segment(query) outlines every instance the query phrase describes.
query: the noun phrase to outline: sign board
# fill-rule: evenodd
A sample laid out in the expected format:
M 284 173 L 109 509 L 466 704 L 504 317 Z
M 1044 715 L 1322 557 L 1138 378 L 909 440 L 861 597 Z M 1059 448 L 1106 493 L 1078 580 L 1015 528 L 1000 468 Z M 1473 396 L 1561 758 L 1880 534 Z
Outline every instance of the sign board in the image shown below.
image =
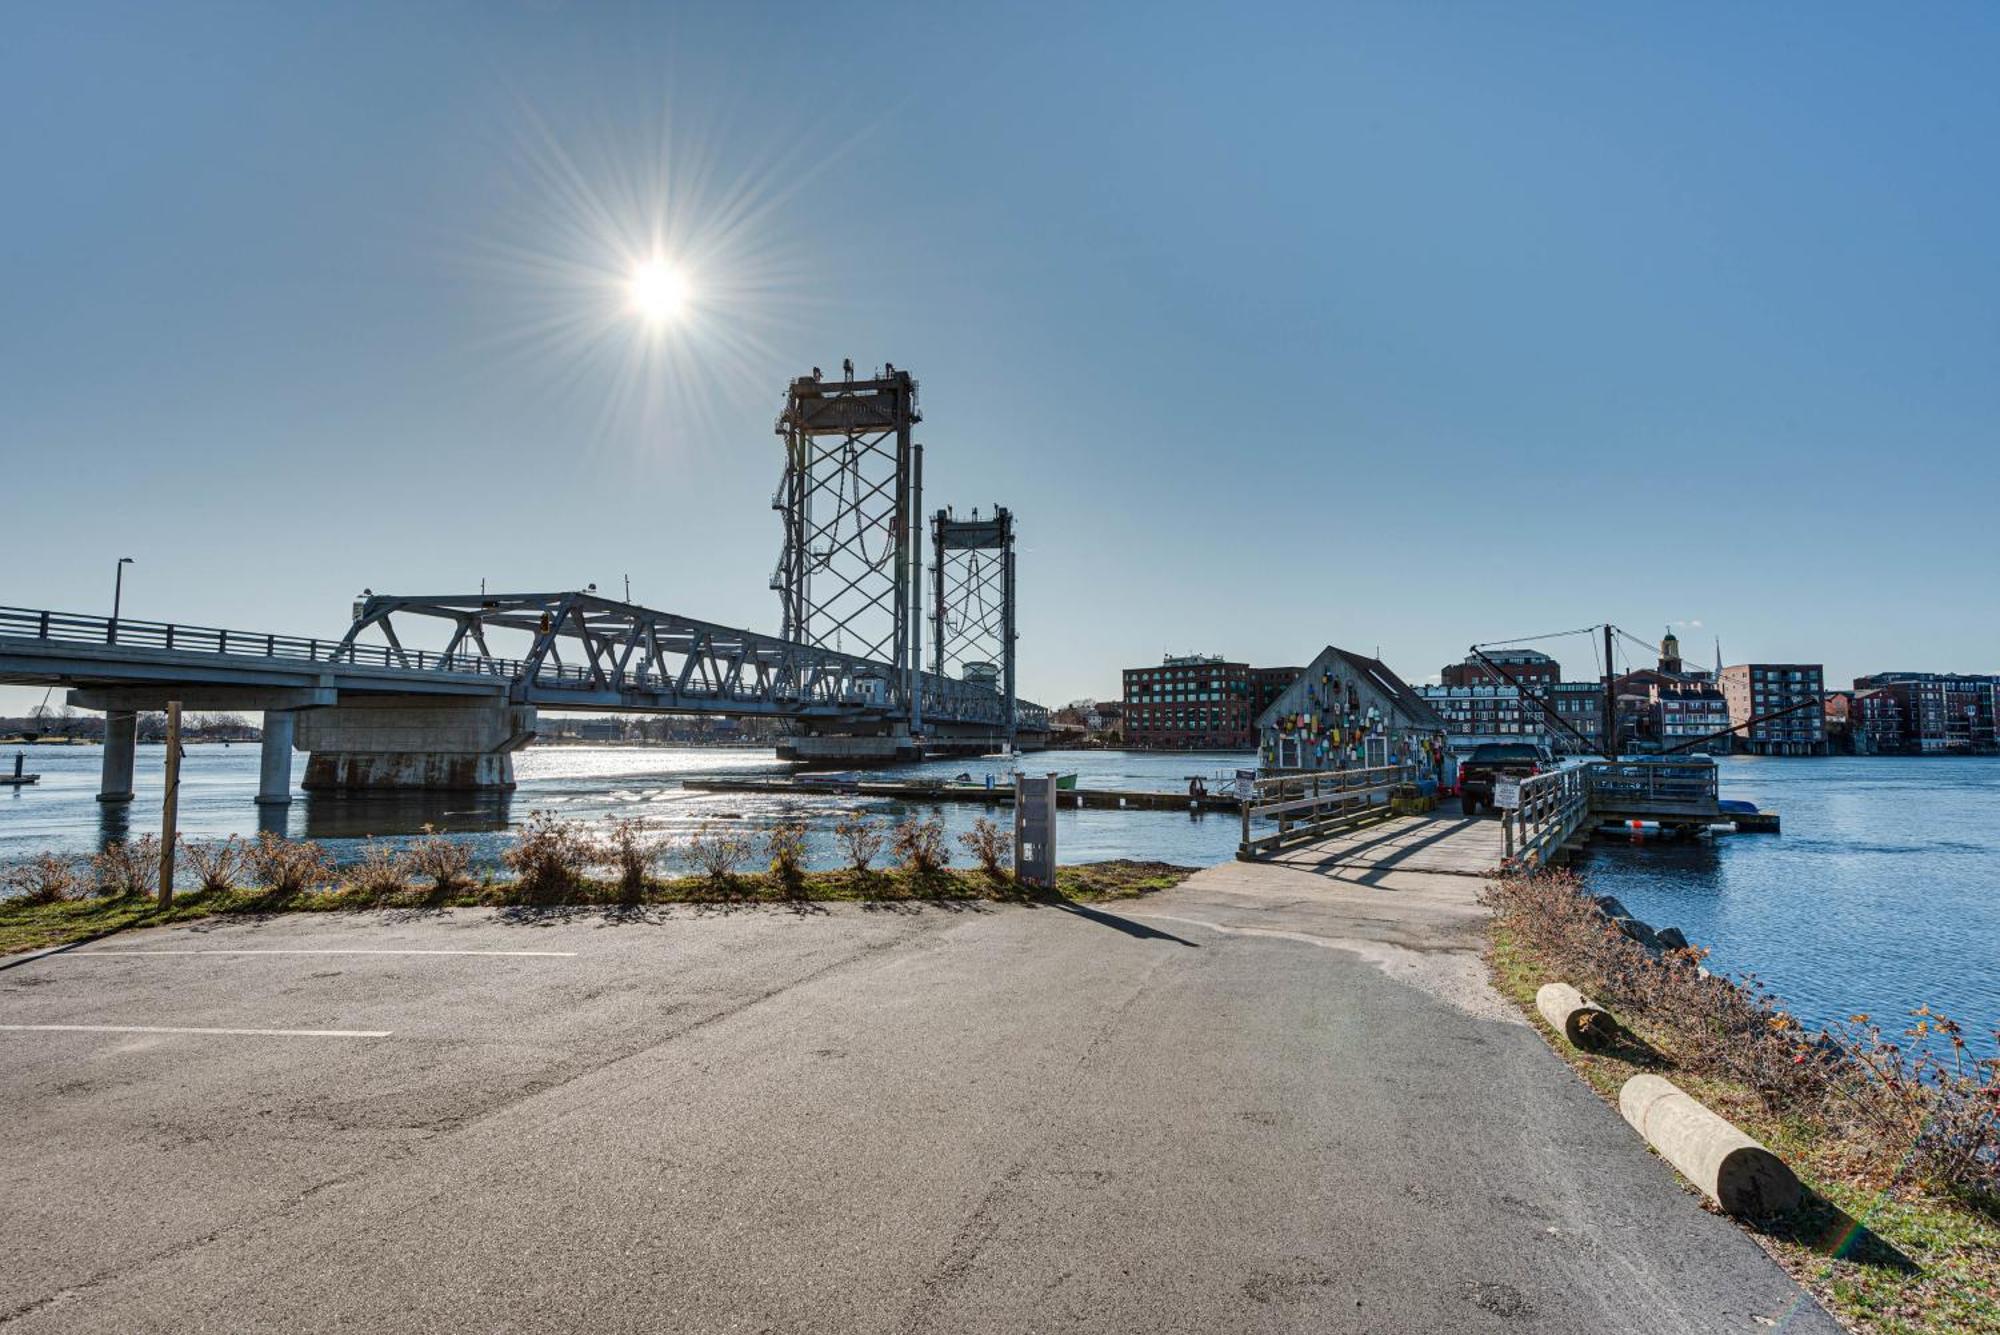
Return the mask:
M 1052 772 L 1045 777 L 1033 777 L 1016 773 L 1015 780 L 1014 825 L 1015 866 L 1017 880 L 1024 884 L 1053 890 L 1056 882 L 1056 832 L 1055 825 L 1058 775 Z
M 1517 809 L 1520 805 L 1521 781 L 1517 778 L 1495 777 L 1493 793 L 1493 802 L 1496 807 L 1502 809 Z
M 1255 787 L 1258 770 L 1252 769 L 1239 769 L 1235 770 L 1235 794 L 1238 799 L 1245 802 L 1255 801 Z

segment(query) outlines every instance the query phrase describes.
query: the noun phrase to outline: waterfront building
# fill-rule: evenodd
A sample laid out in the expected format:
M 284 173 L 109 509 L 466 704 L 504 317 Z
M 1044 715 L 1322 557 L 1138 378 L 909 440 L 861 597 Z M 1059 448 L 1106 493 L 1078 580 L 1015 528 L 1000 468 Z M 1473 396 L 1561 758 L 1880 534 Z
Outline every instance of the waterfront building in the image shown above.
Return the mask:
M 2000 676 L 1978 674 L 1889 672 L 1854 679 L 1857 714 L 1852 726 L 1858 754 L 1917 754 L 1986 753 L 2000 748 L 1996 734 L 1996 712 L 2000 710 Z
M 1433 779 L 1442 774 L 1446 757 L 1447 725 L 1428 701 L 1378 659 L 1328 645 L 1299 676 L 1257 719 L 1261 767 L 1267 770 L 1304 771 L 1345 769 L 1396 764 L 1417 764 Z
M 1604 710 L 1604 689 L 1602 683 L 1592 681 L 1556 682 L 1547 693 L 1557 715 L 1567 724 L 1567 728 L 1548 725 L 1548 743 L 1553 751 L 1564 754 L 1596 753 L 1602 745 Z
M 1728 726 L 1737 727 L 1735 749 L 1766 755 L 1821 755 L 1827 751 L 1823 667 L 1818 664 L 1741 664 L 1722 668 L 1719 683 L 1727 704 Z M 1751 722 L 1792 706 L 1804 706 L 1780 717 Z
M 1303 667 L 1271 667 L 1267 668 L 1252 668 L 1250 674 L 1252 699 L 1251 716 L 1253 723 L 1277 698 L 1281 693 L 1292 685 L 1304 672 Z
M 1559 754 L 1595 753 L 1602 732 L 1603 688 L 1598 682 L 1553 682 L 1537 689 L 1546 708 L 1514 687 L 1495 683 L 1464 685 L 1426 685 L 1417 691 L 1445 722 L 1453 752 L 1461 753 L 1487 742 L 1524 741 L 1542 745 Z
M 1250 665 L 1218 656 L 1169 656 L 1159 666 L 1127 669 L 1123 672 L 1125 744 L 1136 748 L 1176 750 L 1213 749 L 1245 750 L 1256 744 Z
M 1539 690 L 1555 686 L 1561 679 L 1561 666 L 1546 654 L 1534 650 L 1510 649 L 1491 652 L 1487 657 L 1502 667 L 1518 684 Z M 1476 655 L 1468 655 L 1463 661 L 1445 666 L 1441 673 L 1441 684 L 1448 687 L 1473 687 L 1485 685 L 1508 685 L 1507 681 Z
M 1250 749 L 1256 745 L 1255 720 L 1304 670 L 1297 667 L 1258 668 L 1220 656 L 1166 656 L 1159 666 L 1128 669 L 1123 672 L 1125 694 L 1117 725 L 1127 745 L 1142 749 Z
M 1828 752 L 1835 754 L 1852 754 L 1854 749 L 1851 727 L 1854 692 L 1836 690 L 1825 693 L 1822 713 L 1825 738 Z

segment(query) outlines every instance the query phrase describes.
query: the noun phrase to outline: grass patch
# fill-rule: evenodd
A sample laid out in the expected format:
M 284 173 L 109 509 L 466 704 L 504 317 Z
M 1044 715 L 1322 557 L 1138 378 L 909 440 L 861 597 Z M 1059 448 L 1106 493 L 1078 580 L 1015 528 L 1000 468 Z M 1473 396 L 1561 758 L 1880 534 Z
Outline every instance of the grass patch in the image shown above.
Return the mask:
M 1504 920 L 1494 919 L 1489 961 L 1496 984 L 1594 1090 L 1615 1107 L 1619 1088 L 1633 1075 L 1645 1070 L 1664 1075 L 1780 1155 L 1809 1188 L 1809 1203 L 1793 1216 L 1750 1230 L 1764 1248 L 1835 1316 L 1858 1330 L 1894 1335 L 1937 1332 L 2000 1334 L 2000 1221 L 1988 1206 L 1907 1181 L 1903 1165 L 1886 1162 L 1876 1148 L 1817 1118 L 1771 1112 L 1758 1092 L 1744 1084 L 1686 1069 L 1677 1063 L 1673 1036 L 1664 1028 L 1617 1013 L 1630 1038 L 1597 1052 L 1574 1049 L 1544 1022 L 1533 1004 L 1537 989 L 1558 976 Z
M 376 878 L 293 892 L 234 889 L 177 892 L 173 906 L 162 910 L 151 897 L 86 898 L 39 905 L 0 899 L 0 955 L 69 944 L 112 932 L 236 914 L 405 908 L 701 904 L 712 905 L 819 902 L 1098 902 L 1133 898 L 1167 889 L 1183 880 L 1193 869 L 1158 863 L 1117 860 L 1060 869 L 1055 893 L 1034 890 L 980 869 L 915 872 L 904 869 L 809 871 L 790 879 L 769 874 L 648 878 L 637 894 L 623 879 L 581 878 L 557 888 L 535 891 L 514 880 L 489 880 L 440 889 L 409 884 L 387 889 Z

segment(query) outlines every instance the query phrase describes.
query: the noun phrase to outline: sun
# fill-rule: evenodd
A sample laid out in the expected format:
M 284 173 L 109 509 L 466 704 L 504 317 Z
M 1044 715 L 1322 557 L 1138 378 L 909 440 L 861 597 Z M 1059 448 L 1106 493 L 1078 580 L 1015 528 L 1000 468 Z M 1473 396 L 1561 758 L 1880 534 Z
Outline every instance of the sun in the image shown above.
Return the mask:
M 685 311 L 691 294 L 685 275 L 676 267 L 664 260 L 655 258 L 641 263 L 633 270 L 627 286 L 631 308 L 652 325 L 663 325 L 679 319 Z

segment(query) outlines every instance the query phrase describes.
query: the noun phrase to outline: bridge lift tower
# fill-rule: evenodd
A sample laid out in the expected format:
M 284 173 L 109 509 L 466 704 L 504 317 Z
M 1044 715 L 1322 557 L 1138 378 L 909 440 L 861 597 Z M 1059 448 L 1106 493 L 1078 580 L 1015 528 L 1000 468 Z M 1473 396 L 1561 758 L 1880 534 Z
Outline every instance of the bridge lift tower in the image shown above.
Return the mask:
M 786 465 L 771 507 L 783 516 L 784 538 L 780 561 L 770 583 L 781 599 L 781 638 L 892 664 L 895 680 L 883 683 L 886 700 L 907 710 L 912 731 L 921 731 L 921 495 L 922 447 L 912 443 L 913 426 L 920 421 L 915 378 L 889 364 L 872 378 L 856 380 L 849 360 L 840 381 L 825 380 L 818 370 L 793 380 L 775 430 L 785 444 Z
M 1011 754 L 1015 748 L 1015 695 L 1016 605 L 1014 527 L 1010 510 L 996 506 L 990 518 L 982 519 L 976 508 L 970 519 L 958 519 L 950 508 L 939 510 L 933 518 L 933 672 L 942 678 L 956 670 L 963 679 L 991 686 L 1004 694 L 1005 748 Z

